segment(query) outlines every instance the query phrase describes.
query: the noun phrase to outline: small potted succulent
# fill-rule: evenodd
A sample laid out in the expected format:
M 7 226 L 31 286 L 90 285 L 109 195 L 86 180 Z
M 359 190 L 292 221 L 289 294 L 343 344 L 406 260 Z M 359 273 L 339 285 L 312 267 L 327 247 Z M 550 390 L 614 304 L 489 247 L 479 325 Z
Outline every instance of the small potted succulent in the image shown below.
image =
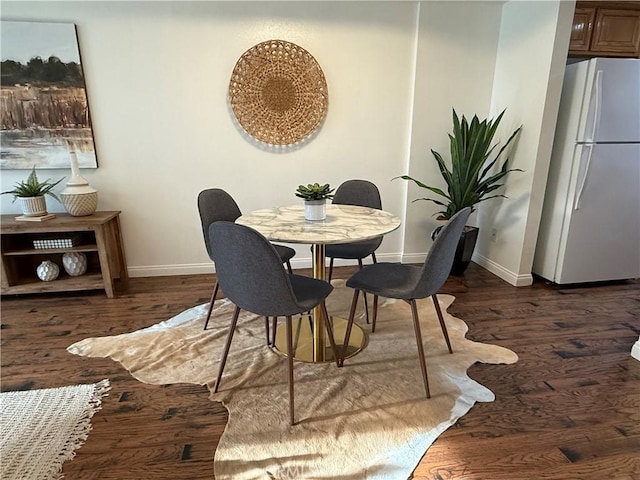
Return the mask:
M 47 215 L 47 209 L 45 195 L 51 196 L 57 200 L 60 201 L 56 194 L 51 191 L 64 177 L 53 183 L 48 179 L 42 182 L 38 180 L 35 168 L 34 166 L 26 181 L 21 181 L 15 184 L 13 189 L 8 191 L 3 192 L 0 194 L 9 194 L 13 195 L 13 203 L 17 199 L 19 199 L 24 216 L 29 217 L 38 217 Z
M 333 198 L 332 192 L 336 189 L 331 189 L 329 184 L 320 185 L 319 183 L 314 183 L 316 184 L 299 185 L 295 193 L 296 196 L 305 200 L 305 219 L 312 221 L 320 221 L 326 219 L 326 200 Z

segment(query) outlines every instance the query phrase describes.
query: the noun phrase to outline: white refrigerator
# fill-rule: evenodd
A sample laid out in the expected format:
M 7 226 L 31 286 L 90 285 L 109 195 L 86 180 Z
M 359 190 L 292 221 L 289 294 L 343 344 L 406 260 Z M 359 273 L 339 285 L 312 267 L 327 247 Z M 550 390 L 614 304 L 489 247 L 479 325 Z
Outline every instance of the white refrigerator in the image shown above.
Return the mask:
M 533 272 L 555 283 L 565 284 L 636 278 L 640 277 L 640 59 L 595 58 L 568 65 L 566 69 L 541 221 L 534 259 Z

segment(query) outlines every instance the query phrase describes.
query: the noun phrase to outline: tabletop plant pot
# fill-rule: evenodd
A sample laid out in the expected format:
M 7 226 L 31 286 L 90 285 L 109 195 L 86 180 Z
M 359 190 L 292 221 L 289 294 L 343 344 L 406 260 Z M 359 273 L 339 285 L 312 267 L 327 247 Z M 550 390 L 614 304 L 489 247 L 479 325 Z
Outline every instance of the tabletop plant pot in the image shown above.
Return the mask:
M 308 200 L 304 202 L 305 208 L 305 219 L 311 221 L 321 221 L 326 219 L 326 198 L 321 200 Z
M 3 192 L 0 194 L 9 194 L 13 195 L 13 203 L 19 198 L 22 211 L 24 216 L 31 217 L 38 217 L 47 215 L 47 209 L 45 195 L 51 196 L 60 202 L 58 197 L 51 191 L 64 177 L 53 183 L 48 179 L 42 182 L 38 180 L 34 165 L 26 181 L 21 181 L 15 184 L 13 189 L 8 191 Z
M 39 196 L 29 197 L 18 197 L 19 204 L 20 204 L 23 215 L 27 217 L 37 217 L 46 215 L 48 214 L 46 200 L 43 194 Z
M 305 219 L 309 221 L 322 221 L 326 219 L 326 200 L 334 197 L 332 193 L 335 189 L 331 189 L 329 184 L 320 185 L 319 183 L 314 183 L 316 184 L 299 185 L 295 193 L 296 196 L 305 200 Z

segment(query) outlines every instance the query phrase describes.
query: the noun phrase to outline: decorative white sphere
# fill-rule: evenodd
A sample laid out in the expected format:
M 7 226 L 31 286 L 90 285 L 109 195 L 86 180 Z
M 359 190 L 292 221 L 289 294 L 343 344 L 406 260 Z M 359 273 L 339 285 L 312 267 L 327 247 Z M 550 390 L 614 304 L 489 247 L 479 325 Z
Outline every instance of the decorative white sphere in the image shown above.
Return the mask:
M 63 266 L 66 272 L 71 276 L 78 276 L 82 275 L 86 272 L 87 268 L 87 259 L 85 254 L 80 252 L 68 252 L 63 255 L 62 260 Z
M 36 272 L 38 277 L 43 281 L 52 281 L 58 278 L 59 274 L 59 266 L 55 263 L 50 260 L 45 260 L 37 267 Z

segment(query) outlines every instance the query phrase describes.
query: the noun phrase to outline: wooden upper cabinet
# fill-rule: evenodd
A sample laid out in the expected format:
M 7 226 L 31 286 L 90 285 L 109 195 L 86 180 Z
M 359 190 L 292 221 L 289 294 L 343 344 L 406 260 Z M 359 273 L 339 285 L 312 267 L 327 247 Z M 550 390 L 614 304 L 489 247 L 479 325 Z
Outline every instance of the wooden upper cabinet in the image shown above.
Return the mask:
M 576 2 L 569 51 L 569 55 L 584 56 L 640 57 L 640 2 L 590 2 Z
M 584 52 L 588 52 L 596 14 L 596 8 L 575 8 L 569 51 Z
M 640 44 L 640 11 L 626 10 L 598 9 L 596 16 L 596 24 L 594 30 L 590 50 L 595 53 L 602 52 L 607 52 L 612 55 L 621 54 L 629 54 L 632 56 L 638 56 Z

